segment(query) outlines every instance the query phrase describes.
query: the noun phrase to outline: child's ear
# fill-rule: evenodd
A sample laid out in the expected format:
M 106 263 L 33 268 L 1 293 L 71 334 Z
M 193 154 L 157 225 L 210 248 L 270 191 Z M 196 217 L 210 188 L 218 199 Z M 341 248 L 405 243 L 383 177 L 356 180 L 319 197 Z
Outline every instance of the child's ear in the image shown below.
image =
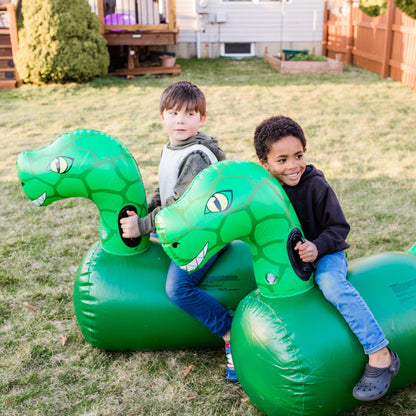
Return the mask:
M 259 162 L 263 168 L 267 170 L 267 171 L 269 170 L 268 167 L 267 160 L 264 160 L 259 158 Z
M 165 126 L 165 122 L 164 115 L 163 113 L 159 113 L 159 115 L 162 125 Z
M 201 116 L 200 121 L 200 125 L 202 125 L 205 121 L 207 117 L 207 116 L 206 112 L 205 114 Z

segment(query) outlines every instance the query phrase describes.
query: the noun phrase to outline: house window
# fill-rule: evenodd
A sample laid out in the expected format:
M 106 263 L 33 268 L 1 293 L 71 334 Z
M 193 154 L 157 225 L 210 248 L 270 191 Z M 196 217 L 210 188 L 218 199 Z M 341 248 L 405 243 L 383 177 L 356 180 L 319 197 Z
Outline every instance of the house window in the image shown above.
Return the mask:
M 254 48 L 252 43 L 223 43 L 221 46 L 221 56 L 230 57 L 240 58 L 245 57 L 254 56 Z

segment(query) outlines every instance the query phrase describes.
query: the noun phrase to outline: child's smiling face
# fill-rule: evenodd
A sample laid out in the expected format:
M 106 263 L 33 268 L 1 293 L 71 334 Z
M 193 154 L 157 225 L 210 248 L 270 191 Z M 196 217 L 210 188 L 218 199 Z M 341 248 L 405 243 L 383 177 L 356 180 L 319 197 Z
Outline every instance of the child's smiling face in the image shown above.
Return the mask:
M 286 136 L 273 143 L 267 156 L 267 161 L 260 160 L 261 165 L 273 175 L 278 180 L 281 185 L 295 186 L 299 183 L 300 179 L 306 168 L 306 161 L 304 155 L 305 150 L 300 139 L 293 136 Z

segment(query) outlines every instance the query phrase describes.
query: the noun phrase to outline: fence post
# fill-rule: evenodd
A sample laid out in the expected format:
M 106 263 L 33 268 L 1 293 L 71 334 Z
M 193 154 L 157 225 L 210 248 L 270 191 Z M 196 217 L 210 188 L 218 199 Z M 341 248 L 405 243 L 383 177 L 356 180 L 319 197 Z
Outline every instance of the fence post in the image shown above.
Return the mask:
M 389 76 L 391 47 L 392 39 L 392 29 L 394 9 L 394 0 L 388 0 L 387 6 L 386 19 L 386 24 L 384 42 L 384 49 L 383 56 L 382 69 L 381 74 L 383 78 L 387 78 Z
M 349 65 L 352 65 L 353 61 L 352 56 L 352 51 L 354 43 L 354 37 L 353 16 L 353 0 L 348 0 L 349 19 L 347 41 L 347 54 L 346 58 L 347 62 L 345 62 Z
M 324 13 L 323 30 L 322 49 L 322 55 L 324 56 L 328 56 L 328 51 L 327 47 L 328 43 L 328 1 L 326 0 L 324 2 Z

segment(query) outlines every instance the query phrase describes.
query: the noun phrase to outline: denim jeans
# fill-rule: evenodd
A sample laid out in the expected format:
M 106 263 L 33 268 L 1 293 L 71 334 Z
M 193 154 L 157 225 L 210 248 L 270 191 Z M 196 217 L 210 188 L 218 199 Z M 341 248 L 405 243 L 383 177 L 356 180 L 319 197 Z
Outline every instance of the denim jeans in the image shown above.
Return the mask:
M 366 354 L 370 354 L 375 352 L 386 346 L 388 342 L 381 328 L 367 305 L 361 296 L 351 283 L 346 279 L 347 269 L 347 262 L 344 251 L 323 256 L 316 262 L 315 281 L 322 292 L 325 298 L 337 308 L 363 347 Z
M 197 286 L 199 282 L 218 256 L 217 253 L 200 269 L 193 273 L 189 273 L 181 269 L 175 263 L 171 262 L 168 272 L 166 284 L 166 294 L 172 302 L 199 321 L 213 333 L 221 337 L 230 330 L 232 319 L 224 307 L 213 298 Z

